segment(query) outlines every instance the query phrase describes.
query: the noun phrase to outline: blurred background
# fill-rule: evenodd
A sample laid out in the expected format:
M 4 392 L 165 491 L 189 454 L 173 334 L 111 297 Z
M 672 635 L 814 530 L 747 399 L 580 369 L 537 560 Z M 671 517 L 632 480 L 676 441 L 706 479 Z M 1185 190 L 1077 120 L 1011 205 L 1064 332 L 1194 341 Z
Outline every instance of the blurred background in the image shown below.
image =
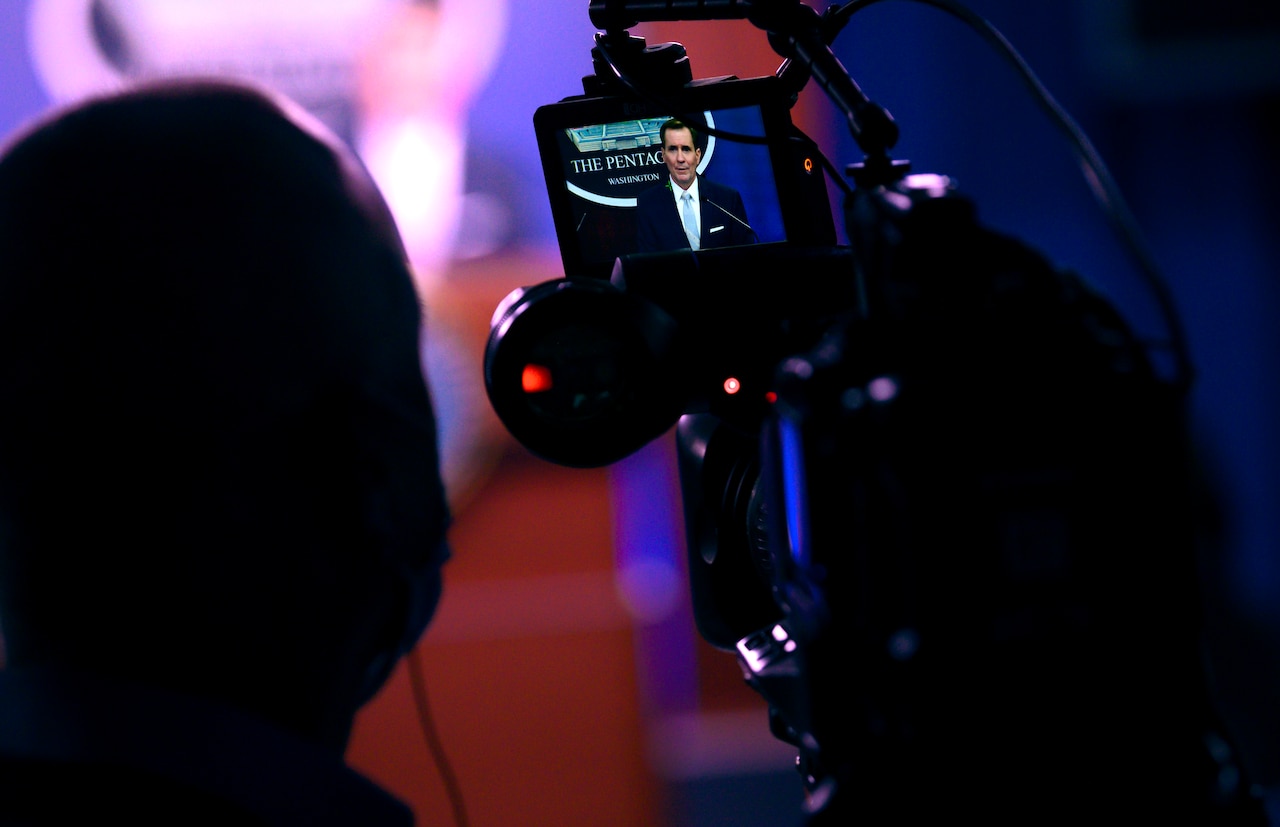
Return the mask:
M 219 0 L 6 0 L 0 7 L 0 135 L 8 135 L 50 107 L 138 78 L 192 73 L 248 77 L 289 94 L 356 148 L 384 189 L 410 249 L 430 321 L 425 357 L 440 416 L 446 479 L 457 518 L 445 598 L 416 655 L 451 772 L 442 770 L 427 745 L 406 663 L 360 718 L 349 759 L 412 804 L 422 825 L 453 822 L 447 785 L 456 780 L 472 825 L 774 825 L 799 823 L 800 788 L 792 750 L 771 738 L 764 702 L 745 686 L 732 655 L 707 646 L 693 628 L 683 567 L 684 543 L 669 438 L 607 469 L 570 470 L 531 457 L 502 432 L 483 395 L 481 365 L 491 312 L 507 291 L 562 275 L 531 122 L 536 107 L 582 91 L 594 32 L 586 0 Z M 1231 0 L 1199 5 L 1179 0 L 974 0 L 966 5 L 1001 31 L 1093 141 L 1119 183 L 1174 297 L 1197 370 L 1192 402 L 1194 437 L 1215 503 L 1219 541 L 1204 562 L 1213 673 L 1225 714 L 1258 781 L 1280 788 L 1280 715 L 1272 701 L 1280 684 L 1280 395 L 1274 381 L 1280 364 L 1280 209 L 1272 195 L 1280 170 L 1280 6 Z M 1095 203 L 1069 146 L 1004 59 L 962 22 L 925 3 L 880 3 L 856 14 L 833 47 L 862 90 L 892 113 L 902 134 L 893 156 L 954 178 L 987 224 L 1021 238 L 1102 288 L 1139 330 L 1157 340 L 1168 333 L 1134 262 Z M 695 77 L 770 75 L 781 61 L 751 24 L 735 21 L 639 25 L 633 34 L 686 44 Z M 836 109 L 811 85 L 804 90 L 794 116 L 838 168 L 862 158 Z

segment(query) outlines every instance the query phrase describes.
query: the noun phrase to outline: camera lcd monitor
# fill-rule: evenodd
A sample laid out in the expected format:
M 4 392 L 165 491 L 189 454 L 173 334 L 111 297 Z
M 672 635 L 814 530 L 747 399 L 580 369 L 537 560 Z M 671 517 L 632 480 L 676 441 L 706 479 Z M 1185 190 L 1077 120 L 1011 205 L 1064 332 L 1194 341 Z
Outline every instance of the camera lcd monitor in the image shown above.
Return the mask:
M 704 179 L 737 191 L 745 208 L 745 223 L 725 209 L 720 221 L 749 224 L 749 243 L 833 244 L 835 236 L 823 175 L 814 145 L 790 122 L 790 100 L 771 77 L 695 82 L 659 104 L 626 97 L 579 97 L 540 107 L 534 115 L 535 128 L 565 274 L 608 279 L 617 257 L 637 252 L 637 198 L 647 189 L 663 186 L 668 178 L 660 135 L 661 124 L 674 116 L 696 128 L 702 153 L 697 170 Z

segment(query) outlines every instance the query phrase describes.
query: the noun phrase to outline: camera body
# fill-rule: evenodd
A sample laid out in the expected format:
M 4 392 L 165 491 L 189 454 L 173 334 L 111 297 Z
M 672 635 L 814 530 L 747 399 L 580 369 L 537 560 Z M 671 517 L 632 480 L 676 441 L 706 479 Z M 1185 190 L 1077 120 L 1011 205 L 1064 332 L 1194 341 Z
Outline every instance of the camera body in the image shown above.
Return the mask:
M 533 454 L 575 468 L 609 465 L 675 428 L 695 622 L 707 643 L 736 653 L 745 679 L 768 703 L 771 732 L 796 747 L 811 823 L 915 823 L 975 812 L 995 823 L 1084 820 L 1104 811 L 1145 819 L 1184 817 L 1209 823 L 1261 824 L 1212 705 L 1200 649 L 1195 525 L 1183 385 L 1161 378 L 1142 342 L 1102 294 L 1025 243 L 982 225 L 974 206 L 942 175 L 916 175 L 886 155 L 897 133 L 882 110 L 845 106 L 847 115 L 877 112 L 857 136 L 868 157 L 850 167 L 843 218 L 849 244 L 837 246 L 820 152 L 790 121 L 795 77 L 693 81 L 678 43 L 652 49 L 614 29 L 596 40 L 596 76 L 584 78 L 584 93 L 540 108 L 533 119 L 566 276 L 509 293 L 494 313 L 485 359 L 485 386 L 500 421 Z M 669 116 L 697 125 L 707 137 L 701 169 L 742 189 L 756 243 L 704 250 L 639 251 L 635 243 L 639 193 L 667 178 L 656 131 Z M 808 22 L 793 0 L 724 0 L 722 16 Z M 821 64 L 824 88 L 855 98 L 856 83 L 832 77 L 833 59 Z M 770 32 L 771 42 L 814 45 L 815 32 Z M 627 3 L 597 0 L 591 12 L 627 20 Z M 684 19 L 676 7 L 660 7 L 652 19 Z M 638 86 L 615 69 L 644 66 Z

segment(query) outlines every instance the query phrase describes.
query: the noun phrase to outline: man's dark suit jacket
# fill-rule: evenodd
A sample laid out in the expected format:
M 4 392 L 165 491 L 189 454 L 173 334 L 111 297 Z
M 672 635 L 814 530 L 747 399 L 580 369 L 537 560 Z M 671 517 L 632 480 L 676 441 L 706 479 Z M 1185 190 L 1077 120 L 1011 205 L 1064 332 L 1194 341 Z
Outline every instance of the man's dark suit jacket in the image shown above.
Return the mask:
M 759 239 L 749 225 L 741 196 L 736 190 L 710 181 L 699 175 L 698 183 L 701 218 L 700 249 L 706 249 L 754 243 Z M 673 200 L 671 180 L 667 178 L 663 185 L 654 187 L 641 193 L 637 198 L 637 252 L 665 251 L 689 248 L 681 217 Z

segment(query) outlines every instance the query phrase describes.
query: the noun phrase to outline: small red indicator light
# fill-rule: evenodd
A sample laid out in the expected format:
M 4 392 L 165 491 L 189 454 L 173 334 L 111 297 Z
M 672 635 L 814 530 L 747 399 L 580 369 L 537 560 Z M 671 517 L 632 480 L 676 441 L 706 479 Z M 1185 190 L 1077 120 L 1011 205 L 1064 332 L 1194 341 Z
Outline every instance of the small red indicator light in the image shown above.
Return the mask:
M 777 399 L 777 393 L 769 390 L 765 395 L 765 399 L 767 403 L 772 404 L 776 403 Z
M 741 388 L 739 380 L 733 377 L 729 377 L 724 381 L 723 386 L 725 392 L 731 395 L 737 393 Z
M 545 366 L 530 363 L 526 365 L 522 372 L 521 380 L 523 392 L 530 393 L 544 392 L 551 389 L 553 384 L 550 369 Z

